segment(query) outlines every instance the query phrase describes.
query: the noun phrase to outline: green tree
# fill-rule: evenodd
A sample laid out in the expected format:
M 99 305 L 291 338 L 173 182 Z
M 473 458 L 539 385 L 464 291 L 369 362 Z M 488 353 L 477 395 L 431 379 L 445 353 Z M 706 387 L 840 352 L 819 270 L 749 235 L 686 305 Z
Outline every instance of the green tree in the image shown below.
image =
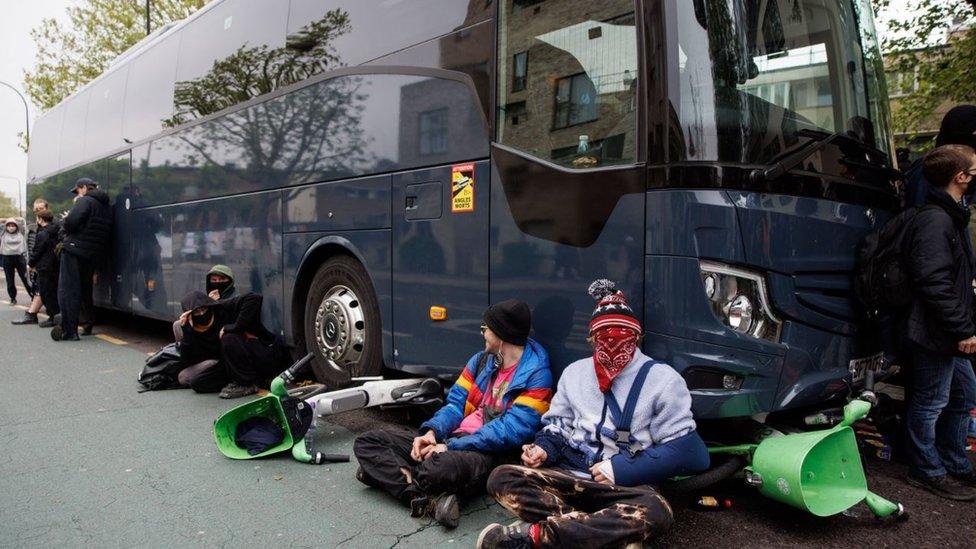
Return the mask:
M 883 47 L 889 60 L 889 71 L 911 74 L 917 70 L 918 90 L 900 101 L 900 105 L 892 112 L 895 132 L 912 134 L 920 130 L 942 102 L 948 101 L 972 103 L 976 102 L 976 87 L 972 82 L 973 60 L 976 56 L 976 29 L 972 25 L 976 11 L 976 0 L 911 0 L 906 11 L 903 5 L 893 5 L 893 0 L 875 0 L 876 11 L 891 18 L 890 33 L 883 40 Z M 934 42 L 933 37 L 947 36 L 953 31 L 949 40 Z M 961 21 L 965 25 L 957 26 Z
M 13 199 L 5 194 L 0 193 L 0 219 L 6 219 L 10 217 L 16 217 L 20 215 L 19 210 Z
M 79 5 L 67 8 L 69 24 L 63 25 L 55 19 L 44 19 L 40 25 L 30 32 L 37 48 L 36 65 L 32 71 L 25 71 L 24 83 L 26 91 L 35 105 L 44 110 L 49 109 L 105 71 L 113 59 L 145 37 L 145 0 L 83 0 Z M 150 13 L 151 28 L 156 29 L 169 22 L 185 18 L 204 5 L 208 0 L 152 0 Z

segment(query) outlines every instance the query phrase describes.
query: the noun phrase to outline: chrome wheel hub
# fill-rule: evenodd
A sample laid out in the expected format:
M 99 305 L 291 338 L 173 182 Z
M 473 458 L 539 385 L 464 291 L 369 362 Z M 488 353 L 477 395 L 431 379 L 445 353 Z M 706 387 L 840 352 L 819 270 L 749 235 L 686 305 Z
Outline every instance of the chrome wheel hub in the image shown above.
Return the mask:
M 362 303 L 352 290 L 344 286 L 334 286 L 325 296 L 316 313 L 315 322 L 316 343 L 320 353 L 342 367 L 357 364 L 361 357 L 366 343 L 366 328 Z

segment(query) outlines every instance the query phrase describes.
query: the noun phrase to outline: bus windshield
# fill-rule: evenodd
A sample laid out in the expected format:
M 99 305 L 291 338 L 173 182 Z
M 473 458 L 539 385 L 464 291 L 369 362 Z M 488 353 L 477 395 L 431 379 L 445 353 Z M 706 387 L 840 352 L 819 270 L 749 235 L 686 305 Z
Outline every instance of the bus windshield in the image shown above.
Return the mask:
M 672 133 L 671 160 L 701 160 L 749 164 L 766 163 L 803 143 L 810 130 L 830 134 L 838 132 L 854 138 L 846 141 L 862 144 L 858 160 L 890 166 L 891 151 L 880 54 L 868 0 L 673 0 L 669 28 L 672 39 L 677 34 L 677 47 L 669 50 L 672 77 L 670 93 L 681 129 Z M 827 159 L 832 155 L 826 151 L 805 165 L 807 169 L 846 176 L 842 163 Z

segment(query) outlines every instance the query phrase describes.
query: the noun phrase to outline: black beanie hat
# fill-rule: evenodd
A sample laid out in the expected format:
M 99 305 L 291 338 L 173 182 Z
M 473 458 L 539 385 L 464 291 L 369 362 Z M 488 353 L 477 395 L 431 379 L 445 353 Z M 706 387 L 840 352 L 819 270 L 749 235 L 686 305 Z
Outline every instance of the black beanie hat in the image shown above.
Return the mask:
M 511 298 L 491 306 L 484 312 L 484 322 L 499 338 L 508 343 L 519 346 L 525 346 L 531 327 L 531 312 L 527 304 Z
M 936 147 L 948 144 L 960 144 L 972 147 L 976 146 L 976 105 L 965 104 L 954 107 L 948 111 L 942 120 L 939 133 L 936 139 Z

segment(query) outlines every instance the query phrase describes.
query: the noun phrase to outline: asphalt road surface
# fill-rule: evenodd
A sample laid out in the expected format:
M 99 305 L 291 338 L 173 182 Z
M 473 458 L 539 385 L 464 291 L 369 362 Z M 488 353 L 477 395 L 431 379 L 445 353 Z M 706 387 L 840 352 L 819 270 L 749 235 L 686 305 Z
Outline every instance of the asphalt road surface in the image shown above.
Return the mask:
M 136 377 L 148 352 L 166 343 L 170 333 L 168 324 L 113 315 L 96 328 L 96 335 L 75 343 L 52 343 L 46 330 L 10 325 L 24 310 L 0 304 L 0 522 L 0 547 L 168 547 L 203 546 L 384 547 L 472 547 L 481 528 L 491 522 L 511 522 L 507 513 L 487 497 L 463 503 L 460 527 L 453 531 L 411 517 L 391 499 L 354 481 L 355 463 L 314 466 L 298 463 L 285 456 L 253 461 L 231 461 L 218 454 L 211 436 L 212 421 L 237 402 L 183 390 L 137 393 Z M 907 522 L 876 521 L 862 503 L 849 514 L 820 519 L 758 496 L 752 489 L 733 482 L 705 493 L 733 499 L 732 510 L 705 513 L 691 508 L 698 495 L 671 498 L 676 514 L 676 527 L 656 544 L 661 546 L 760 547 L 800 546 L 823 547 L 976 547 L 976 504 L 949 503 L 904 484 L 905 467 L 885 462 L 866 462 L 871 490 L 905 504 L 911 515 Z M 319 427 L 333 436 L 329 452 L 349 454 L 356 431 L 404 423 L 403 413 L 362 411 L 346 413 Z

